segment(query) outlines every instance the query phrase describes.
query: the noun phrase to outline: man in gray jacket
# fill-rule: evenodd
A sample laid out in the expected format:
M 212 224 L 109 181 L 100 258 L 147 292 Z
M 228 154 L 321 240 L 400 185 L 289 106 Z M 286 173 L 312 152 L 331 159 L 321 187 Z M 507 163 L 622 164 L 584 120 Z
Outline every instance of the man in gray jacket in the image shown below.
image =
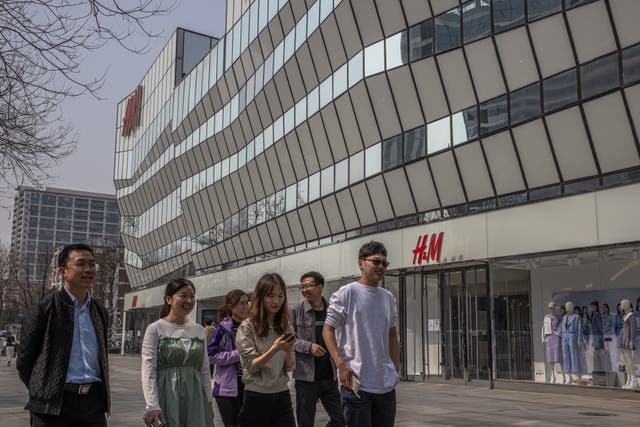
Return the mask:
M 322 331 L 326 317 L 328 304 L 322 295 L 325 281 L 323 276 L 319 273 L 311 271 L 302 275 L 300 281 L 300 289 L 304 299 L 291 310 L 291 321 L 297 337 L 295 345 L 296 357 L 296 364 L 293 374 L 295 380 L 296 398 L 296 415 L 298 422 L 298 427 L 313 427 L 315 418 L 317 401 L 320 400 L 330 418 L 327 427 L 344 427 L 345 423 L 334 369 L 322 337 Z

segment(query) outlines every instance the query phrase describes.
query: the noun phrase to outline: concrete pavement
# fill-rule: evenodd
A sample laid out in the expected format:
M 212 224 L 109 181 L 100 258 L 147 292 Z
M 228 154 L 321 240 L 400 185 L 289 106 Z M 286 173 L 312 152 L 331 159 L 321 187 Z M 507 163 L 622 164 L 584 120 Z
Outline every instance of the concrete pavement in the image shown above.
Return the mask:
M 617 426 L 629 424 L 634 425 L 640 421 L 640 407 L 639 402 L 608 397 L 570 396 L 548 392 L 540 393 L 521 391 L 499 390 L 450 384 L 402 382 L 397 389 L 398 397 L 397 426 L 406 427 L 431 426 L 438 427 L 455 426 Z M 113 404 L 110 426 L 125 427 L 143 427 L 144 402 L 140 385 L 140 358 L 113 356 L 110 360 Z M 28 413 L 23 409 L 26 398 L 26 389 L 19 380 L 14 367 L 7 367 L 3 362 L 0 368 L 0 427 L 22 427 L 28 425 Z M 316 426 L 324 426 L 329 420 L 319 404 Z M 216 412 L 216 421 L 220 419 Z

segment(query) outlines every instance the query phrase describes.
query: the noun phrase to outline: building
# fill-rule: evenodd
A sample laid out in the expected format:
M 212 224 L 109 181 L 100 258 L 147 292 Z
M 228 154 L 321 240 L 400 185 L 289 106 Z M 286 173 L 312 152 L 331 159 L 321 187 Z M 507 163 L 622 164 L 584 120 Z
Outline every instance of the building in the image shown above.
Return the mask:
M 571 383 L 619 388 L 627 379 L 620 371 L 615 330 L 607 329 L 602 340 L 597 339 L 589 303 L 608 304 L 612 316 L 603 316 L 605 326 L 615 323 L 616 304 L 625 297 L 636 307 L 640 293 L 640 230 L 636 219 L 640 204 L 640 30 L 635 19 L 640 13 L 640 2 L 628 0 L 473 0 L 241 1 L 227 1 L 227 31 L 192 71 L 173 86 L 172 61 L 176 55 L 173 37 L 142 81 L 139 126 L 131 132 L 117 123 L 115 180 L 123 224 L 127 267 L 136 289 L 126 299 L 128 329 L 135 338 L 156 317 L 167 278 L 186 273 L 197 284 L 198 317 L 215 309 L 224 293 L 233 288 L 251 289 L 262 272 L 279 271 L 291 287 L 290 297 L 299 298 L 295 286 L 302 271 L 319 270 L 329 279 L 328 292 L 358 277 L 357 252 L 362 243 L 375 238 L 387 244 L 391 264 L 384 285 L 395 294 L 399 307 L 404 379 L 415 380 L 455 380 L 481 384 L 501 381 L 550 382 L 563 363 L 547 364 L 543 325 L 549 301 L 559 307 L 569 301 L 586 308 L 574 349 L 581 349 Z M 136 94 L 120 102 L 117 116 L 125 119 Z
M 124 283 L 120 278 L 124 257 L 120 235 L 120 216 L 114 195 L 61 189 L 49 187 L 38 189 L 24 186 L 19 188 L 14 202 L 11 254 L 16 263 L 12 274 L 15 282 L 3 301 L 25 305 L 21 300 L 32 300 L 37 302 L 46 292 L 46 288 L 59 287 L 61 283 L 57 269 L 57 254 L 62 246 L 72 243 L 87 243 L 95 249 L 98 262 L 103 264 L 98 276 L 100 282 L 95 288 L 104 289 L 104 297 L 109 300 L 108 306 L 114 308 L 114 321 L 119 324 L 117 320 L 122 312 L 124 294 L 128 289 L 128 281 L 125 274 Z M 117 297 L 112 290 L 120 288 L 120 292 Z M 122 259 L 111 261 L 113 257 Z

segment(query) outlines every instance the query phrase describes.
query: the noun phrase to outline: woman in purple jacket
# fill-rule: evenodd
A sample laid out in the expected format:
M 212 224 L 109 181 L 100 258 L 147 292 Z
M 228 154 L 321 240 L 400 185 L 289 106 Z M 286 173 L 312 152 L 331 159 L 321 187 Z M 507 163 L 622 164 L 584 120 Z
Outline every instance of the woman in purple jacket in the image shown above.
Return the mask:
M 212 394 L 216 401 L 225 427 L 236 427 L 239 423 L 238 415 L 242 406 L 244 391 L 242 380 L 242 370 L 239 362 L 240 358 L 235 343 L 236 333 L 239 325 L 247 317 L 249 305 L 249 298 L 245 291 L 237 289 L 229 292 L 225 298 L 225 303 L 219 311 L 220 322 L 212 334 L 212 338 L 208 345 L 208 353 L 210 364 L 216 366 L 213 390 Z

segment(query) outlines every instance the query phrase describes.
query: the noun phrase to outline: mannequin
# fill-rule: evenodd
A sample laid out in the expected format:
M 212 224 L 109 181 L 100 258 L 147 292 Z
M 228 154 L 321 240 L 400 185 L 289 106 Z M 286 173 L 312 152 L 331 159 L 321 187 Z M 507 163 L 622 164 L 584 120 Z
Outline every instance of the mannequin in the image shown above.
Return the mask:
M 610 370 L 614 371 L 617 370 L 617 366 L 616 362 L 618 358 L 618 352 L 617 343 L 618 341 L 616 333 L 616 326 L 617 316 L 610 313 L 610 309 L 608 304 L 604 303 L 603 306 L 603 312 L 602 316 L 604 345 L 606 352 L 609 356 L 609 362 Z
M 571 383 L 579 376 L 580 370 L 578 347 L 578 343 L 581 335 L 581 320 L 580 316 L 574 312 L 574 304 L 568 301 L 565 305 L 566 313 L 563 318 L 561 323 L 562 333 L 563 372 L 569 374 L 564 381 L 565 385 Z
M 545 344 L 546 350 L 546 357 L 551 369 L 550 383 L 555 383 L 560 382 L 557 376 L 557 371 L 556 367 L 562 362 L 562 351 L 561 326 L 560 324 L 562 319 L 556 314 L 556 309 L 555 302 L 551 301 L 548 304 L 548 312 L 544 317 L 542 329 L 542 340 Z M 563 377 L 563 382 L 565 381 Z
M 635 315 L 631 309 L 631 305 L 629 299 L 625 299 L 620 302 L 621 309 L 623 313 L 622 320 L 622 328 L 619 339 L 618 346 L 622 354 L 627 375 L 627 382 L 623 388 L 628 389 L 637 389 L 638 385 L 633 358 L 633 353 L 636 335 L 636 330 Z

